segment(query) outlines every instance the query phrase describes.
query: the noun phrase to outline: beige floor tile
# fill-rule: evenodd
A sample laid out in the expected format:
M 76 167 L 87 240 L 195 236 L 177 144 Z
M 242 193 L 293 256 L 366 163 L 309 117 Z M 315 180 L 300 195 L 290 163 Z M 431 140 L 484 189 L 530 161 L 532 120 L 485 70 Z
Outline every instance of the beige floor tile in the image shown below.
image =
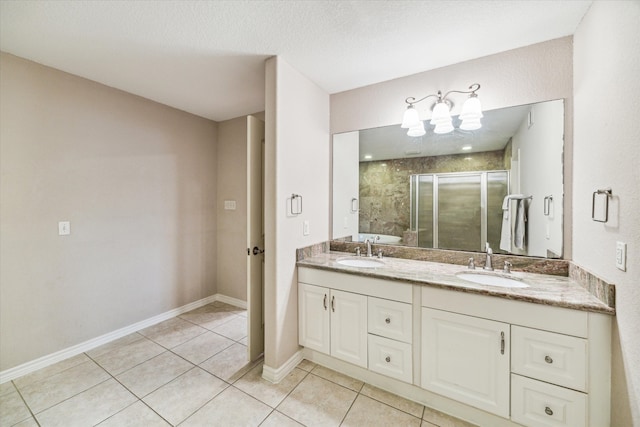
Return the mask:
M 117 347 L 111 351 L 100 355 L 94 358 L 95 361 L 112 375 L 117 375 L 149 359 L 158 355 L 166 350 L 166 349 L 150 340 L 143 337 L 143 338 L 122 346 Z
M 116 379 L 137 396 L 141 398 L 193 368 L 193 364 L 170 352 L 167 351 L 138 365 L 131 369 L 117 376 Z
M 156 427 L 171 426 L 157 414 L 141 401 L 138 401 L 107 419 L 98 425 L 100 427 Z
M 67 427 L 80 426 L 85 427 L 97 424 L 122 410 L 136 401 L 135 396 L 128 391 L 114 379 L 110 379 L 36 415 L 37 419 L 41 426 L 62 426 Z
M 218 425 L 227 427 L 240 426 L 257 426 L 271 413 L 272 409 L 263 403 L 245 394 L 232 386 L 226 389 L 185 421 L 181 426 L 203 426 L 212 425 L 212 419 Z
M 247 361 L 247 347 L 237 343 L 215 355 L 199 365 L 202 368 L 222 379 L 229 382 L 233 382 L 237 380 L 259 362 L 252 363 Z
M 328 426 L 338 426 L 343 419 L 357 395 L 354 391 L 348 389 L 314 375 L 308 375 L 278 407 L 278 411 L 303 424 L 309 426 L 319 425 Z
M 300 369 L 294 368 L 291 373 L 281 380 L 278 384 L 274 384 L 262 378 L 262 374 L 263 364 L 261 363 L 253 368 L 233 385 L 253 397 L 274 408 L 301 382 L 308 373 Z
M 27 419 L 32 418 L 31 413 L 15 388 L 13 390 L 0 396 L 0 426 L 12 426 L 17 423 Z
M 174 347 L 171 351 L 197 365 L 216 354 L 234 344 L 234 341 L 211 332 L 205 332 L 205 333 L 194 338 L 178 346 Z
M 260 423 L 260 427 L 303 427 L 302 424 L 297 422 L 283 414 L 277 411 L 273 411 L 261 425 Z
M 421 427 L 440 427 L 436 425 L 431 423 L 424 420 L 422 420 Z
M 423 416 L 423 420 L 428 422 L 434 424 L 439 427 L 477 427 L 473 424 L 469 423 L 436 410 L 426 407 Z
M 353 404 L 343 422 L 342 426 L 348 427 L 369 426 L 379 426 L 383 427 L 390 426 L 398 427 L 403 426 L 412 427 L 420 427 L 421 419 L 394 408 L 381 403 L 363 395 L 359 395 Z
M 218 334 L 226 337 L 235 341 L 237 341 L 247 336 L 247 318 L 239 316 L 235 316 L 234 318 L 223 324 L 211 330 Z
M 181 315 L 180 318 L 199 325 L 203 326 L 207 324 L 212 325 L 216 323 L 221 324 L 231 319 L 237 315 L 233 312 L 223 310 L 210 305 L 198 309 Z
M 175 322 L 169 327 L 157 330 L 147 331 L 140 331 L 143 335 L 166 348 L 170 349 L 186 342 L 206 332 L 207 329 L 182 319 L 178 319 L 180 322 Z
M 94 359 L 122 347 L 124 347 L 137 341 L 144 339 L 144 337 L 137 333 L 132 333 L 91 350 L 86 352 L 87 355 L 93 359 Z
M 160 388 L 144 398 L 143 401 L 170 423 L 176 425 L 181 422 L 203 406 L 214 397 L 228 386 L 228 384 L 205 371 L 199 368 L 193 368 L 193 369 Z
M 211 304 L 218 310 L 222 310 L 230 312 L 238 313 L 246 312 L 246 309 L 229 304 L 220 301 L 216 301 Z
M 86 390 L 110 378 L 109 374 L 92 361 L 90 360 L 81 364 L 68 369 L 38 382 L 32 383 L 24 387 L 17 386 L 21 394 L 31 410 L 36 414 Z
M 47 378 L 60 373 L 68 369 L 86 362 L 90 360 L 85 354 L 80 354 L 41 369 L 26 375 L 18 378 L 13 381 L 16 387 L 20 389 L 25 387 L 30 384 L 41 381 Z
M 33 417 L 31 417 L 26 420 L 20 422 L 12 426 L 13 427 L 40 427 L 36 421 Z
M 186 324 L 184 319 L 182 319 L 179 317 L 174 317 L 151 326 L 141 330 L 137 332 L 144 336 L 148 337 L 159 333 L 164 330 L 169 329 L 173 329 L 178 328 Z
M 395 408 L 408 413 L 418 418 L 422 418 L 424 406 L 415 402 L 409 400 L 388 392 L 367 384 L 365 384 L 361 391 L 362 394 L 381 402 L 385 403 Z
M 297 366 L 298 368 L 306 371 L 309 372 L 314 369 L 317 365 L 313 362 L 310 361 L 306 359 L 303 359 Z
M 0 384 L 0 396 L 5 396 L 3 395 L 8 394 L 16 391 L 16 389 L 12 381 L 7 381 L 7 382 Z
M 311 373 L 328 380 L 348 388 L 357 392 L 361 390 L 364 384 L 362 381 L 357 380 L 345 375 L 319 365 L 316 365 L 311 371 Z

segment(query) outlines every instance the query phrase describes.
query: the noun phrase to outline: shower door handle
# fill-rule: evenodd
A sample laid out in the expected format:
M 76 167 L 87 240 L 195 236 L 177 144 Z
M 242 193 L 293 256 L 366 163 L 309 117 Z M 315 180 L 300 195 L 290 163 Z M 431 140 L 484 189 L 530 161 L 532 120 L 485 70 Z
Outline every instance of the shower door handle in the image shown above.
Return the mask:
M 264 253 L 264 249 L 261 249 L 256 246 L 252 249 L 253 255 L 258 255 Z

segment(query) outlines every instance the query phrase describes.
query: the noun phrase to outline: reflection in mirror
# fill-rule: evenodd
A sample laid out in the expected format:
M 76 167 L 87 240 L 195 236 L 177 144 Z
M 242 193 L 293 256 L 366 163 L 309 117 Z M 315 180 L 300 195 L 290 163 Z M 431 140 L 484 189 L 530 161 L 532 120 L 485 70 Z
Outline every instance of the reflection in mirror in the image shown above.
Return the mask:
M 542 103 L 484 111 L 483 128 L 472 131 L 456 130 L 450 134 L 436 135 L 430 128 L 423 137 L 411 138 L 397 125 L 333 135 L 333 239 L 362 240 L 381 237 L 377 243 L 484 252 L 486 242 L 496 252 L 557 258 L 562 257 L 563 165 L 564 104 L 562 99 Z

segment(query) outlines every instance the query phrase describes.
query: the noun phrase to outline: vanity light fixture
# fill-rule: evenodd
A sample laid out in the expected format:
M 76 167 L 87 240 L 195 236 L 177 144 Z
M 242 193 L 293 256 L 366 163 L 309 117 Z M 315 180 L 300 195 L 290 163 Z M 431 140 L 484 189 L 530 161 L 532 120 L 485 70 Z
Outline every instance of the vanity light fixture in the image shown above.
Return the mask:
M 403 117 L 401 127 L 408 129 L 407 135 L 414 137 L 422 136 L 426 133 L 423 122 L 420 120 L 418 112 L 414 105 L 422 101 L 432 97 L 438 98 L 432 108 L 433 112 L 430 122 L 434 127 L 433 131 L 437 134 L 443 134 L 448 133 L 454 130 L 453 122 L 450 111 L 454 103 L 447 98 L 449 94 L 456 93 L 469 94 L 468 98 L 463 105 L 459 118 L 461 120 L 460 129 L 465 130 L 474 130 L 478 129 L 482 126 L 480 119 L 483 117 L 481 105 L 476 93 L 480 88 L 480 84 L 475 83 L 470 86 L 468 91 L 451 90 L 444 94 L 440 91 L 417 100 L 413 97 L 408 97 L 405 101 L 408 105 Z

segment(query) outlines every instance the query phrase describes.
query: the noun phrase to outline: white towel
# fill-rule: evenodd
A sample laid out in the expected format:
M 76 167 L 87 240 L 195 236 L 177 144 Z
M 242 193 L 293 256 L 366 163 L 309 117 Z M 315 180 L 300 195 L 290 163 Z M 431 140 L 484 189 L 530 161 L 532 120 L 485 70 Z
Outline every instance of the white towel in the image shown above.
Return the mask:
M 504 199 L 502 209 L 503 209 L 503 213 L 500 244 L 500 249 L 504 251 L 510 252 L 512 248 L 511 247 L 511 238 L 512 232 L 511 232 L 510 209 L 510 204 L 511 199 L 508 195 Z
M 526 220 L 525 209 L 525 200 L 519 198 L 516 202 L 516 215 L 514 227 L 514 246 L 519 249 L 523 250 L 524 246 L 526 230 L 525 224 Z

